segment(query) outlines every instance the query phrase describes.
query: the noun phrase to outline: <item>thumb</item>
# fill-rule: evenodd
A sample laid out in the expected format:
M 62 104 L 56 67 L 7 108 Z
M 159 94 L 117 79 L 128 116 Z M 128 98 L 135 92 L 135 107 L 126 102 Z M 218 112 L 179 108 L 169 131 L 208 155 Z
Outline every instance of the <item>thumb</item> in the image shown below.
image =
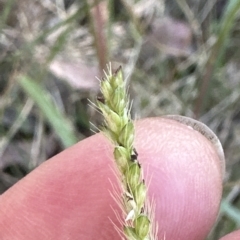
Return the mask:
M 0 197 L 0 238 L 6 240 L 71 239 L 83 239 L 87 240 L 98 239 L 121 239 L 114 227 L 122 228 L 113 209 L 121 216 L 119 207 L 109 192 L 113 190 L 110 184 L 117 185 L 116 177 L 113 171 L 114 164 L 112 158 L 113 148 L 101 134 L 96 134 L 59 154 L 43 164 L 11 188 Z M 204 239 L 210 230 L 215 220 L 218 210 L 222 191 L 221 180 L 221 168 L 217 153 L 209 141 L 199 133 L 182 124 L 169 119 L 153 118 L 136 122 L 136 140 L 135 145 L 139 155 L 139 159 L 145 170 L 145 174 L 149 187 L 149 194 L 154 200 L 156 206 L 155 217 L 159 227 L 158 239 Z
M 240 238 L 240 230 L 236 230 L 238 231 L 235 231 L 221 238 L 220 240 L 239 240 Z

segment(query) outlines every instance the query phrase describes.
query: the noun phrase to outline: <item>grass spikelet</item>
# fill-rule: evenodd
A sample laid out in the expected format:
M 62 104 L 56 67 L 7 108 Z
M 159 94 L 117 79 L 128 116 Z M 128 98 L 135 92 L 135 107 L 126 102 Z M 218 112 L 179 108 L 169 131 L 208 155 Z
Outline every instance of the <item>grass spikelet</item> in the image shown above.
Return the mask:
M 141 166 L 138 160 L 138 154 L 133 145 L 135 132 L 133 122 L 130 115 L 129 106 L 130 106 L 125 81 L 124 82 L 121 66 L 116 72 L 112 73 L 111 66 L 108 64 L 108 70 L 105 74 L 104 78 L 100 83 L 101 92 L 103 96 L 97 99 L 97 105 L 104 117 L 104 123 L 103 132 L 114 145 L 114 154 L 115 162 L 120 174 L 123 193 L 121 197 L 122 205 L 124 210 L 123 212 L 125 221 L 120 221 L 123 223 L 122 230 L 127 240 L 152 240 L 156 239 L 156 235 L 154 231 L 152 214 L 149 210 L 149 206 L 147 200 L 147 188 L 144 181 Z

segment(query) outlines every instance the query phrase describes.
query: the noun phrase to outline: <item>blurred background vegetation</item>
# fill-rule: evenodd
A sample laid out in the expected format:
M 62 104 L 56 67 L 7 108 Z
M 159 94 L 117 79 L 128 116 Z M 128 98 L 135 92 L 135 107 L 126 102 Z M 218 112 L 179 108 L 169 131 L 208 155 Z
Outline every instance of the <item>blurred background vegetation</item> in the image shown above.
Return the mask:
M 130 86 L 130 94 L 133 101 L 132 113 L 135 118 L 153 117 L 168 114 L 179 114 L 195 118 L 205 123 L 219 136 L 226 154 L 227 166 L 227 174 L 224 189 L 224 196 L 218 221 L 209 236 L 209 240 L 217 239 L 240 226 L 240 139 L 240 0 L 209 0 L 205 1 L 195 0 L 107 0 L 0 0 L 0 164 L 0 193 L 2 193 L 44 161 L 77 142 L 93 134 L 91 123 L 98 127 L 101 119 L 99 113 L 88 104 L 88 99 L 94 101 L 98 93 L 98 81 L 95 77 L 101 77 L 106 64 L 111 60 L 113 69 L 122 66 Z

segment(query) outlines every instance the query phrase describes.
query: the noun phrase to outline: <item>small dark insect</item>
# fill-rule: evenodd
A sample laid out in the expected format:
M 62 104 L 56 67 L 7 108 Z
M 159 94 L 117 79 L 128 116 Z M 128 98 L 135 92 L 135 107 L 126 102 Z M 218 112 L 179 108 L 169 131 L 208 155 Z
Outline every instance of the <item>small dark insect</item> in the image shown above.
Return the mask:
M 139 162 L 137 163 L 139 168 L 141 169 L 141 164 Z
M 137 157 L 138 155 L 138 154 L 135 148 L 133 148 L 133 152 L 134 152 Z
M 97 96 L 97 100 L 102 103 L 105 103 L 105 100 L 103 96 Z
M 136 154 L 132 154 L 131 157 L 131 161 L 134 162 L 137 160 L 137 155 Z
M 135 148 L 133 150 L 134 153 L 131 155 L 131 161 L 135 162 L 137 160 L 138 154 Z
M 119 71 L 121 71 L 122 68 L 121 65 L 116 69 L 118 70 L 115 70 L 113 74 L 116 76 L 117 75 Z

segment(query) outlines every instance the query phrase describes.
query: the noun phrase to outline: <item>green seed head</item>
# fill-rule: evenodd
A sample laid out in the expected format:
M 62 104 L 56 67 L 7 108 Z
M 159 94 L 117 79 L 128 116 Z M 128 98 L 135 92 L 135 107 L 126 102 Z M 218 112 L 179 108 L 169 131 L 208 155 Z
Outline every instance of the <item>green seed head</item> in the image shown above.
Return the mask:
M 120 146 L 116 146 L 118 147 L 115 147 L 114 152 L 114 157 L 117 163 L 117 165 L 120 170 L 120 171 L 124 173 L 127 170 L 128 164 L 130 157 L 129 151 L 125 148 Z
M 135 229 L 134 228 L 125 226 L 124 228 L 124 232 L 127 238 L 127 239 L 134 240 L 140 240 L 137 236 L 135 232 Z
M 140 238 L 138 239 L 145 239 L 148 234 L 150 230 L 150 221 L 147 216 L 143 215 L 140 215 L 140 216 L 136 218 L 134 222 L 135 227 L 135 231 L 136 235 Z
M 103 94 L 106 101 L 110 100 L 113 92 L 112 89 L 110 82 L 106 80 L 102 80 L 104 81 L 101 81 L 101 90 Z
M 118 139 L 120 144 L 128 149 L 131 149 L 133 145 L 134 135 L 134 127 L 133 122 L 128 122 L 124 127 L 120 133 L 120 134 Z
M 100 86 L 103 97 L 99 98 L 97 104 L 99 109 L 103 115 L 105 124 L 103 130 L 104 133 L 114 145 L 114 159 L 120 174 L 121 181 L 123 192 L 121 196 L 122 200 L 122 205 L 124 209 L 124 214 L 125 222 L 123 225 L 123 231 L 127 240 L 154 240 L 152 236 L 156 236 L 152 232 L 150 217 L 147 216 L 148 212 L 146 208 L 146 201 L 147 189 L 143 180 L 142 170 L 139 162 L 138 161 L 138 154 L 133 146 L 135 133 L 133 121 L 130 116 L 128 94 L 127 96 L 126 84 L 123 78 L 121 67 L 113 74 L 109 66 L 109 72 L 105 73 L 105 77 Z
M 129 168 L 129 169 L 126 174 L 127 174 L 127 182 L 128 184 L 131 189 L 135 189 L 136 187 L 139 183 L 141 176 L 141 171 L 139 165 L 137 163 L 133 163 Z
M 133 191 L 134 198 L 137 206 L 137 209 L 136 210 L 138 215 L 141 211 L 141 207 L 142 208 L 146 199 L 146 194 L 147 190 L 145 184 L 141 183 L 140 182 Z

